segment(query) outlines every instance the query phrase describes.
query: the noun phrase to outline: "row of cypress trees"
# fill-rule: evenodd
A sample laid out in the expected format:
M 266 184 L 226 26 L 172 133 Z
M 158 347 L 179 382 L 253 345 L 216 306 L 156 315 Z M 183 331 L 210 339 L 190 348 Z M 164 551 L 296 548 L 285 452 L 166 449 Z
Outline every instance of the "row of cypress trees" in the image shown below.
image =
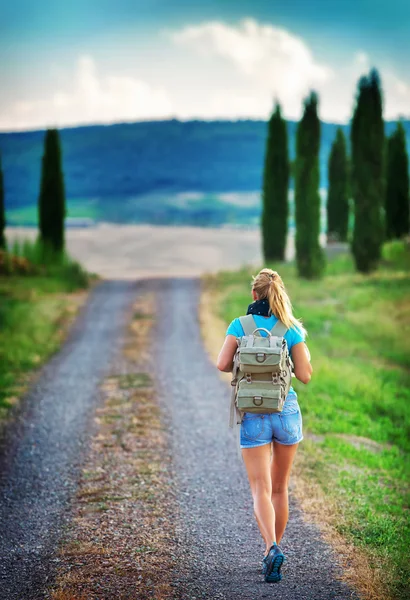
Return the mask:
M 58 130 L 52 129 L 46 131 L 44 142 L 44 151 L 42 159 L 41 179 L 38 203 L 39 225 L 39 241 L 47 248 L 58 254 L 64 250 L 65 241 L 64 228 L 64 222 L 66 211 L 65 193 L 60 140 Z M 3 177 L 0 159 L 0 249 L 6 249 L 5 226 L 6 227 Z
M 351 246 L 357 270 L 367 273 L 378 266 L 383 240 L 403 237 L 409 233 L 409 168 L 405 132 L 401 122 L 389 138 L 385 140 L 380 77 L 375 69 L 359 80 L 356 102 L 350 130 L 351 160 L 348 156 L 346 141 L 342 129 L 338 129 L 330 153 L 328 163 L 327 229 L 328 239 L 347 240 L 349 225 L 349 198 L 353 197 L 353 232 Z M 318 96 L 312 92 L 304 102 L 304 112 L 296 132 L 296 157 L 293 170 L 295 195 L 296 261 L 299 275 L 308 278 L 318 277 L 324 272 L 325 258 L 319 243 L 320 223 L 319 169 L 320 125 L 318 114 Z M 265 261 L 284 260 L 288 223 L 289 154 L 286 123 L 281 114 L 281 107 L 277 102 L 269 123 L 265 160 L 263 186 L 262 236 Z

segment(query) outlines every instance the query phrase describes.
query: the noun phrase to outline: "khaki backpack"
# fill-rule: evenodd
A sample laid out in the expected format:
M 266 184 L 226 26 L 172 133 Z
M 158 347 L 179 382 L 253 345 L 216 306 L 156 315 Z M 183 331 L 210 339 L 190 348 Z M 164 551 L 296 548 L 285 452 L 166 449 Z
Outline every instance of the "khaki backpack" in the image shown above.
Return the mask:
M 270 331 L 263 328 L 257 328 L 252 314 L 239 319 L 245 334 L 238 338 L 238 348 L 235 354 L 232 381 L 232 394 L 230 416 L 230 427 L 233 427 L 236 412 L 236 424 L 240 424 L 244 413 L 276 413 L 281 412 L 291 385 L 292 369 L 287 343 L 284 337 L 287 328 L 279 319 Z M 261 331 L 266 333 L 267 337 L 261 336 Z

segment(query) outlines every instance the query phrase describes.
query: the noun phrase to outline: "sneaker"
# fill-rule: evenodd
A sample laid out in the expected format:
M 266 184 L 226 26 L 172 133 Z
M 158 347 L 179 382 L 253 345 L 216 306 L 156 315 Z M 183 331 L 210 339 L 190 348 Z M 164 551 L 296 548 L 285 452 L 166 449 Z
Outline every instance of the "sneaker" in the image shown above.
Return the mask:
M 282 575 L 280 571 L 283 563 L 285 561 L 285 557 L 282 551 L 279 546 L 275 542 L 272 546 L 266 558 L 266 562 L 265 581 L 269 583 L 278 582 L 282 580 Z
M 267 555 L 263 558 L 262 565 L 262 574 L 265 575 L 267 570 L 267 563 L 268 555 Z

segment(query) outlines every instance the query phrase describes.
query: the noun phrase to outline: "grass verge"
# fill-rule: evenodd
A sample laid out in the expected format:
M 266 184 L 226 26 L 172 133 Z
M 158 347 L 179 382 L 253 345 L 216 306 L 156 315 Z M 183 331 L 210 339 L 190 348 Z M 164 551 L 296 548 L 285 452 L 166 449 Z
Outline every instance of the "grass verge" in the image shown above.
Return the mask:
M 9 414 L 9 409 L 13 406 L 24 391 L 33 373 L 60 345 L 78 309 L 86 297 L 84 290 L 88 285 L 88 276 L 79 265 L 65 257 L 58 262 L 53 262 L 45 266 L 34 263 L 25 254 L 34 255 L 36 251 L 33 245 L 25 244 L 25 251 L 18 254 L 10 254 L 2 253 L 0 257 L 0 287 L 0 420 L 4 420 Z
M 309 334 L 308 343 L 312 356 L 314 375 L 308 387 L 296 383 L 304 420 L 305 438 L 298 453 L 295 490 L 308 517 L 320 523 L 327 537 L 339 549 L 344 546 L 344 555 L 356 566 L 345 571 L 346 577 L 368 598 L 404 599 L 410 597 L 408 551 L 410 544 L 409 497 L 410 403 L 410 248 L 401 242 L 385 245 L 382 263 L 378 271 L 368 277 L 355 273 L 350 256 L 339 256 L 329 263 L 326 277 L 321 281 L 306 281 L 297 279 L 294 265 L 273 265 L 281 274 L 293 300 L 295 316 L 302 317 Z M 205 312 L 216 314 L 219 325 L 212 321 L 212 316 L 203 317 L 213 331 L 218 330 L 221 341 L 226 326 L 232 319 L 244 313 L 250 300 L 250 280 L 256 270 L 244 269 L 237 272 L 226 272 L 204 279 L 206 298 Z
M 140 298 L 134 308 L 134 316 L 129 329 L 122 358 L 115 361 L 117 371 L 105 380 L 101 389 L 106 400 L 96 414 L 97 430 L 92 442 L 91 451 L 84 465 L 77 495 L 73 502 L 72 510 L 73 518 L 57 559 L 57 581 L 47 596 L 55 600 L 129 600 L 153 598 L 163 600 L 174 597 L 171 574 L 173 563 L 173 525 L 175 514 L 170 472 L 170 462 L 165 435 L 149 371 L 148 338 L 153 322 L 151 312 L 152 298 Z

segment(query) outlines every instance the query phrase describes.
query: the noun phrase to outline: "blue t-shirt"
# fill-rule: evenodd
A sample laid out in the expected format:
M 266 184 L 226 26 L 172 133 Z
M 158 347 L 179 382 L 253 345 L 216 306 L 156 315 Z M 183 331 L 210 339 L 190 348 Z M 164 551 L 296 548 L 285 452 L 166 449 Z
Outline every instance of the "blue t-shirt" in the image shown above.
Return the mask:
M 294 345 L 305 341 L 305 338 L 301 330 L 297 326 L 293 326 L 285 333 L 284 338 L 286 339 L 290 355 L 292 356 L 292 352 L 291 350 Z M 260 315 L 252 315 L 255 322 L 255 328 L 262 327 L 270 331 L 279 319 L 273 315 L 269 317 L 265 317 Z M 226 335 L 233 335 L 236 337 L 241 337 L 244 335 L 244 331 L 239 319 L 238 317 L 231 322 L 226 331 Z M 291 395 L 296 395 L 296 393 L 291 386 L 288 397 Z M 266 336 L 267 333 L 261 332 L 261 336 Z

